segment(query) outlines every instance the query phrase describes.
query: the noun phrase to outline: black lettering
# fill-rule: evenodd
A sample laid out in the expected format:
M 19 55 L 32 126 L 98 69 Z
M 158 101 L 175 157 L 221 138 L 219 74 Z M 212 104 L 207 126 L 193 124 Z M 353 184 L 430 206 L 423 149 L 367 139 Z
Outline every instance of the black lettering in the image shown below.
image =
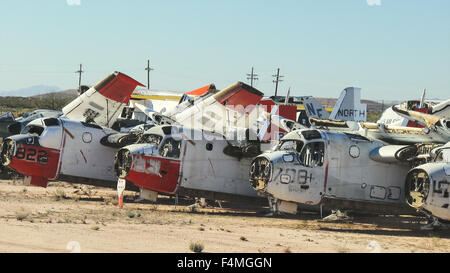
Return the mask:
M 42 150 L 40 150 L 38 154 L 38 156 L 37 161 L 42 164 L 47 164 L 48 162 L 48 153 L 46 151 Z
M 27 154 L 26 159 L 28 161 L 36 161 L 35 155 L 36 157 L 37 151 L 34 149 L 31 148 L 27 150 Z
M 19 148 L 18 148 L 16 152 L 16 158 L 19 159 L 24 159 L 25 157 L 25 152 L 26 152 L 25 148 L 21 148 L 23 147 Z

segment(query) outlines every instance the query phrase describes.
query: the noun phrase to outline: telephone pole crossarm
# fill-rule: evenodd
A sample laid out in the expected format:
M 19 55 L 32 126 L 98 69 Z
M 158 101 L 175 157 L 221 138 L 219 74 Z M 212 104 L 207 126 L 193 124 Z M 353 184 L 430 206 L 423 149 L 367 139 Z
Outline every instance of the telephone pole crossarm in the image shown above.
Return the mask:
M 252 88 L 253 86 L 254 81 L 255 81 L 259 79 L 257 74 L 254 73 L 254 69 L 252 66 L 252 69 L 251 74 L 247 74 L 247 80 L 250 80 L 251 86 Z
M 273 83 L 277 84 L 275 86 L 275 96 L 279 95 L 278 94 L 278 87 L 279 83 L 283 81 L 281 78 L 284 78 L 284 76 L 281 76 L 280 73 L 280 68 L 277 69 L 277 74 L 272 76 L 276 79 L 272 81 L 274 82 Z
M 82 64 L 80 64 L 80 67 L 78 71 L 75 71 L 75 73 L 79 74 L 79 84 L 78 91 L 81 95 L 81 81 L 82 73 L 84 73 L 83 69 L 82 68 Z

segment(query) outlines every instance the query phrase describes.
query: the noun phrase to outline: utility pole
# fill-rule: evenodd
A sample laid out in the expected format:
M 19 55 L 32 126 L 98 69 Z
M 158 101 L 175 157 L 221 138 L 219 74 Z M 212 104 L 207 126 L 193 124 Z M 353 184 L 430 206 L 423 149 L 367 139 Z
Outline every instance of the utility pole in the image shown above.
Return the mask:
M 145 69 L 147 72 L 147 88 L 150 89 L 150 72 L 154 70 L 154 69 L 150 67 L 150 60 L 148 60 L 148 63 L 146 68 Z
M 252 67 L 251 74 L 247 74 L 247 80 L 250 80 L 251 82 L 251 87 L 253 87 L 253 84 L 254 80 L 258 80 L 258 75 L 256 74 L 254 74 L 254 67 Z
M 83 69 L 82 68 L 82 64 L 80 64 L 80 66 L 79 70 L 74 73 L 78 73 L 79 75 L 79 86 L 78 91 L 81 95 L 81 77 L 82 73 L 84 73 Z
M 272 76 L 275 78 L 277 78 L 273 81 L 276 85 L 275 90 L 275 96 L 277 96 L 278 92 L 278 86 L 279 82 L 280 82 L 284 81 L 279 78 L 283 78 L 285 76 L 280 76 L 280 67 L 279 69 L 278 67 L 277 74 Z

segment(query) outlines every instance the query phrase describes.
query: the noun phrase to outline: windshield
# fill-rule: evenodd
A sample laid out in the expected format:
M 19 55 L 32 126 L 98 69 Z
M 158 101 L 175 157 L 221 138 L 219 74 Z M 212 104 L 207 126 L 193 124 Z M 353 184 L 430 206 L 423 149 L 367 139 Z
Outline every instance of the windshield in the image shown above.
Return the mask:
M 165 157 L 174 158 L 178 158 L 180 157 L 181 145 L 181 141 L 178 141 L 172 138 L 173 137 L 168 137 L 162 143 L 159 151 L 161 156 Z
M 140 142 L 142 144 L 150 144 L 154 145 L 159 146 L 163 137 L 158 135 L 152 134 L 147 134 L 143 136 Z
M 450 148 L 446 148 L 439 151 L 439 152 L 437 156 L 435 161 L 438 162 L 450 162 Z
M 277 150 L 281 151 L 296 152 L 300 153 L 304 145 L 302 141 L 294 140 L 285 140 L 280 143 L 277 149 Z
M 43 133 L 44 129 L 44 127 L 35 125 L 28 125 L 22 130 L 21 134 L 35 134 L 39 136 Z
M 300 156 L 300 160 L 303 164 L 305 166 L 310 167 L 323 166 L 324 160 L 325 146 L 323 142 L 311 142 L 313 143 L 308 143 L 303 150 Z

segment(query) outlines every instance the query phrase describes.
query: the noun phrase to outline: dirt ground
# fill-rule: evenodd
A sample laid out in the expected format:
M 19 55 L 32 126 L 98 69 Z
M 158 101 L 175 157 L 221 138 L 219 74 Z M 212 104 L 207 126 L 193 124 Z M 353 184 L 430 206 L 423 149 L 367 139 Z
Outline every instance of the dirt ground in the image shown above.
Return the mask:
M 318 215 L 305 213 L 289 218 L 273 218 L 265 217 L 263 211 L 213 208 L 197 209 L 193 213 L 188 206 L 193 201 L 183 200 L 179 206 L 174 206 L 174 199 L 162 197 L 157 204 L 139 204 L 132 202 L 136 194 L 127 191 L 127 201 L 123 209 L 118 208 L 116 194 L 114 190 L 62 183 L 51 183 L 47 189 L 23 186 L 21 181 L 0 180 L 0 252 L 45 252 L 56 253 L 73 252 L 92 253 L 105 252 L 158 253 L 163 252 L 190 253 L 190 243 L 198 243 L 204 246 L 203 252 L 243 253 L 318 253 L 417 252 L 450 252 L 450 231 L 429 232 L 420 231 L 420 225 L 424 223 L 424 218 L 407 216 L 354 217 L 351 223 L 329 223 L 321 222 Z

